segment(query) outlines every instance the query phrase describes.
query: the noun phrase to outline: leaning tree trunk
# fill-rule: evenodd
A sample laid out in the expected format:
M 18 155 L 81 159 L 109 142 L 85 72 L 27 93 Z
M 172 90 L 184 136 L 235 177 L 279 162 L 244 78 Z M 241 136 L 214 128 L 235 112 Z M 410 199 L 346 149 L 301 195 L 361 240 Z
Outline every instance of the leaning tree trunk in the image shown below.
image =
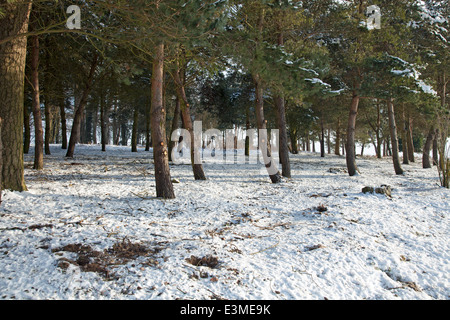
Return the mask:
M 34 121 L 35 129 L 35 146 L 34 169 L 38 170 L 42 170 L 44 165 L 43 159 L 44 147 L 44 142 L 42 120 L 40 105 L 39 71 L 38 69 L 39 65 L 39 40 L 38 36 L 33 36 L 31 39 L 31 53 L 30 57 L 31 61 L 31 83 L 33 91 L 32 96 L 32 105 Z
M 348 172 L 350 176 L 356 175 L 358 170 L 356 163 L 355 144 L 355 136 L 356 120 L 360 98 L 358 94 L 354 91 L 351 105 L 348 123 L 347 135 L 346 148 L 346 160 Z
M 98 63 L 98 57 L 99 56 L 95 55 L 92 62 L 89 74 L 86 85 L 81 98 L 75 112 L 69 143 L 66 155 L 66 157 L 70 158 L 74 156 L 75 145 L 80 138 L 81 124 L 82 118 L 89 94 L 91 90 L 96 68 Z
M 271 155 L 271 150 L 270 141 L 268 137 L 267 130 L 266 126 L 267 122 L 264 117 L 263 96 L 263 90 L 260 77 L 257 73 L 254 76 L 255 89 L 256 97 L 256 116 L 258 128 L 259 130 L 258 135 L 258 139 L 260 148 L 265 166 L 267 170 L 272 183 L 277 183 L 281 182 L 281 175 L 276 166 Z
M 181 71 L 177 60 L 177 69 L 174 74 L 174 78 L 176 83 L 176 88 L 178 96 L 179 96 L 181 113 L 185 129 L 189 131 L 191 138 L 191 162 L 193 170 L 194 178 L 196 180 L 206 180 L 206 177 L 203 168 L 201 160 L 200 153 L 197 147 L 197 143 L 196 139 L 198 139 L 201 137 L 195 137 L 190 112 L 190 108 L 185 91 L 184 82 L 182 78 Z
M 392 100 L 393 99 L 388 99 L 387 105 L 388 109 L 389 124 L 392 148 L 392 156 L 394 168 L 397 175 L 401 175 L 404 172 L 401 166 L 400 162 L 398 146 L 398 140 L 396 123 L 395 118 L 394 106 Z
M 27 47 L 27 41 L 26 37 L 17 35 L 27 33 L 31 6 L 31 1 L 16 0 L 18 1 L 1 1 L 3 12 L 0 18 L 0 116 L 3 120 L 3 128 L 1 137 L 3 144 L 3 157 L 2 180 L 3 189 L 10 189 L 16 191 L 23 191 L 27 190 L 24 179 L 23 148 L 23 116 L 24 94 L 24 77 Z
M 155 171 L 156 192 L 158 197 L 166 199 L 171 199 L 175 198 L 170 172 L 166 139 L 165 125 L 166 121 L 166 112 L 163 107 L 163 103 L 164 53 L 164 44 L 159 44 L 156 48 L 156 55 L 153 62 L 152 83 L 151 121 L 151 133 Z
M 422 163 L 423 169 L 432 168 L 431 162 L 430 159 L 430 151 L 433 143 L 435 131 L 433 126 L 432 126 L 427 136 L 426 142 L 423 149 Z

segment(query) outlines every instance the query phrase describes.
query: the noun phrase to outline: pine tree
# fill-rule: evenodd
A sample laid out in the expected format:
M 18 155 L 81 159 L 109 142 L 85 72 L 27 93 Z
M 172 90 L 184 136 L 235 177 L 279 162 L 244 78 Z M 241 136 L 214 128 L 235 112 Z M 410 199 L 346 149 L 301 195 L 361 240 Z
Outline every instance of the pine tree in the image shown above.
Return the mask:
M 2 158 L 3 162 L 2 175 L 2 181 L 3 189 L 9 189 L 17 191 L 23 191 L 27 190 L 24 179 L 23 150 L 23 117 L 24 95 L 24 78 L 27 41 L 26 37 L 18 35 L 27 33 L 31 6 L 31 2 L 25 1 L 1 1 L 0 4 L 1 13 L 0 18 L 0 116 L 3 120 L 2 133 L 1 139 L 3 143 Z

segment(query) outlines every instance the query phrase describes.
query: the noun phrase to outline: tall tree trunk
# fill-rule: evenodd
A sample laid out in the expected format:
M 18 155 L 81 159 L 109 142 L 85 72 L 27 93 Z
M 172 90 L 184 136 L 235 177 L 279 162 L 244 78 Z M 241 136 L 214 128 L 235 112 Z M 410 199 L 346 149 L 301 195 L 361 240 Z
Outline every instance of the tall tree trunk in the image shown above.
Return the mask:
M 299 153 L 298 144 L 298 140 L 297 133 L 296 131 L 291 129 L 290 136 L 292 151 L 293 154 L 297 154 Z
M 66 157 L 72 158 L 74 154 L 75 146 L 80 137 L 81 122 L 84 111 L 88 98 L 89 94 L 91 90 L 94 77 L 98 62 L 98 55 L 94 55 L 93 61 L 92 61 L 89 74 L 86 85 L 81 98 L 79 104 L 76 109 L 73 122 L 69 143 L 66 155 Z
M 430 151 L 433 143 L 435 131 L 433 126 L 432 126 L 427 136 L 426 142 L 423 149 L 422 165 L 424 169 L 428 168 L 432 168 L 432 166 L 430 160 Z
M 247 104 L 246 109 L 246 132 L 248 133 L 251 127 L 250 124 L 250 106 L 251 105 Z M 245 139 L 245 156 L 248 157 L 250 156 L 250 137 L 247 133 Z M 246 158 L 246 161 L 248 161 L 248 158 Z
M 121 135 L 121 145 L 123 146 L 127 146 L 128 138 L 128 129 L 127 120 L 124 115 L 123 117 L 122 115 L 118 118 L 120 119 Z
M 275 97 L 275 103 L 277 110 L 278 117 L 279 141 L 279 156 L 282 168 L 282 176 L 289 178 L 291 178 L 291 172 L 289 156 L 288 138 L 287 134 L 286 121 L 286 117 L 285 102 L 284 97 L 279 96 Z
M 328 127 L 327 132 L 327 153 L 330 154 L 331 154 L 331 129 L 332 128 Z
M 438 144 L 439 136 L 439 129 L 435 129 L 435 131 L 433 141 L 433 153 L 432 151 L 433 157 L 433 164 L 434 166 L 438 164 L 439 160 Z
M 44 166 L 43 156 L 44 152 L 44 142 L 42 120 L 40 105 L 40 98 L 39 75 L 39 40 L 38 36 L 31 36 L 31 53 L 30 57 L 31 63 L 31 82 L 33 90 L 32 99 L 33 103 L 32 103 L 34 123 L 35 127 L 35 146 L 34 169 L 38 170 L 42 170 Z
M 166 139 L 165 125 L 166 121 L 166 112 L 163 107 L 164 52 L 164 44 L 160 44 L 156 46 L 156 55 L 153 62 L 152 83 L 151 123 L 151 132 L 155 170 L 156 193 L 158 198 L 171 199 L 175 198 L 170 172 Z
M 180 111 L 181 106 L 179 97 L 177 95 L 175 102 L 175 106 L 174 113 L 172 121 L 170 136 L 172 135 L 172 133 L 179 129 L 180 114 L 181 110 Z M 172 156 L 172 152 L 175 146 L 176 141 L 172 141 L 170 138 L 169 145 L 169 161 L 173 161 Z
M 408 113 L 407 118 L 407 126 L 406 137 L 408 148 L 408 158 L 410 162 L 415 162 L 414 150 L 413 131 L 413 120 L 412 118 Z
M 150 109 L 150 105 L 147 105 L 145 109 L 146 124 L 145 139 L 146 142 L 145 151 L 150 151 L 151 143 L 151 129 L 150 122 L 151 124 Z M 169 156 L 170 158 L 170 154 L 169 152 Z
M 107 118 L 106 102 L 106 98 L 104 93 L 104 89 L 102 86 L 100 93 L 100 120 L 101 136 L 101 140 L 102 152 L 106 152 L 106 146 L 108 142 Z
M 44 90 L 43 94 L 44 100 L 44 111 L 45 121 L 44 144 L 44 151 L 46 155 L 51 155 L 50 147 L 51 139 L 53 128 L 53 120 L 51 94 L 52 86 L 50 76 L 52 70 L 50 70 L 50 56 L 49 52 L 50 48 L 48 37 L 44 39 L 45 50 L 46 52 L 44 58 L 45 64 L 44 79 Z
M 341 137 L 340 120 L 338 117 L 336 132 L 335 145 L 335 155 L 339 156 L 341 155 L 340 151 Z
M 377 123 L 375 132 L 376 132 L 377 145 L 376 150 L 376 154 L 378 159 L 381 159 L 382 157 L 381 148 L 382 144 L 381 131 L 381 107 L 379 102 L 377 100 Z
M 135 106 L 133 118 L 132 137 L 131 141 L 132 147 L 132 152 L 138 152 L 137 147 L 138 126 L 139 116 L 138 108 L 136 107 Z
M 359 102 L 360 98 L 356 90 L 353 92 L 353 96 L 350 111 L 348 123 L 347 135 L 346 148 L 346 160 L 348 172 L 350 176 L 356 175 L 358 170 L 356 163 L 355 144 L 355 139 L 356 119 L 358 111 Z
M 289 156 L 288 138 L 287 134 L 286 117 L 285 99 L 281 95 L 277 95 L 274 99 L 276 107 L 278 117 L 279 141 L 279 155 L 280 161 L 282 168 L 282 176 L 289 178 L 291 178 L 291 172 Z M 278 46 L 284 46 L 284 37 L 283 32 L 280 32 L 278 36 Z
M 98 142 L 97 139 L 97 135 L 98 117 L 98 105 L 96 105 L 93 112 L 92 130 L 92 141 L 95 146 Z
M 195 137 L 190 112 L 190 108 L 185 91 L 184 82 L 184 78 L 181 73 L 182 71 L 179 64 L 179 61 L 177 61 L 177 69 L 174 74 L 174 78 L 176 83 L 176 88 L 178 96 L 179 96 L 181 113 L 185 129 L 189 131 L 191 138 L 191 162 L 193 170 L 195 180 L 206 180 L 206 178 L 201 161 L 200 153 L 197 147 L 196 139 L 198 139 L 201 137 Z
M 392 156 L 395 172 L 397 175 L 401 175 L 404 172 L 401 166 L 399 156 L 398 145 L 397 128 L 395 118 L 394 106 L 392 100 L 393 99 L 388 99 L 387 105 L 388 111 L 389 123 L 391 140 L 392 148 Z
M 256 117 L 259 131 L 258 133 L 258 137 L 260 148 L 265 166 L 267 170 L 272 183 L 277 183 L 281 182 L 281 176 L 272 158 L 271 154 L 271 150 L 270 141 L 268 137 L 266 123 L 267 125 L 267 121 L 264 116 L 263 97 L 263 90 L 259 74 L 255 74 L 254 77 L 256 100 L 256 105 L 255 109 L 256 113 Z
M 2 154 L 3 160 L 2 177 L 1 181 L 4 189 L 10 189 L 16 191 L 23 191 L 27 190 L 24 179 L 23 148 L 23 117 L 24 95 L 24 77 L 27 47 L 27 40 L 25 36 L 16 36 L 27 32 L 31 7 L 31 1 L 18 0 L 13 2 L 9 1 L 2 1 L 2 6 L 3 12 L 0 18 L 0 41 L 10 37 L 15 37 L 13 39 L 0 44 L 0 116 L 3 120 L 3 125 L 1 138 L 3 143 L 3 150 Z
M 320 142 L 321 156 L 322 158 L 325 157 L 325 132 L 323 120 L 321 117 L 321 129 Z
M 403 104 L 402 113 L 403 122 L 402 120 L 403 127 L 401 131 L 402 146 L 403 160 L 403 164 L 405 164 L 405 165 L 409 164 L 409 156 L 407 138 L 406 139 L 407 131 L 407 126 L 405 114 L 404 106 Z
M 61 149 L 66 150 L 68 145 L 67 136 L 67 130 L 66 115 L 65 108 L 66 104 L 65 99 L 65 94 L 63 86 L 60 84 L 58 90 L 59 88 L 59 95 L 58 102 L 60 114 L 61 132 L 61 136 L 62 142 Z
M 93 112 L 90 108 L 89 110 L 86 110 L 85 123 L 85 136 L 84 141 L 87 145 L 88 144 L 92 143 L 92 139 L 93 123 Z

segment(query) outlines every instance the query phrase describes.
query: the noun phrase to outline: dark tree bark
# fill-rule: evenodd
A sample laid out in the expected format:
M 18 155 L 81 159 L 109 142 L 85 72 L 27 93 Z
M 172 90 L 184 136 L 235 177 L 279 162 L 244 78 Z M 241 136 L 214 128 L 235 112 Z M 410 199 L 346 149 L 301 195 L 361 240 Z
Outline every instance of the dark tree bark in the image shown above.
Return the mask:
M 403 127 L 401 131 L 402 146 L 403 160 L 403 164 L 408 165 L 409 163 L 409 158 L 408 145 L 406 136 L 407 134 L 407 125 L 405 116 L 404 105 L 403 107 L 403 121 L 401 122 L 403 125 Z
M 151 132 L 155 170 L 156 192 L 158 198 L 171 199 L 175 198 L 170 172 L 166 139 L 165 125 L 166 119 L 166 112 L 163 107 L 163 98 L 164 58 L 164 43 L 156 46 L 156 55 L 153 62 L 152 83 L 151 125 Z
M 92 134 L 91 139 L 92 137 L 92 142 L 95 146 L 98 142 L 97 137 L 98 117 L 98 105 L 96 105 L 93 110 L 92 128 Z
M 138 108 L 136 107 L 135 106 L 133 117 L 132 137 L 131 141 L 132 147 L 132 152 L 138 152 L 137 147 L 138 126 L 139 116 Z
M 248 162 L 248 158 L 250 155 L 250 138 L 248 134 L 246 134 L 245 143 L 245 150 L 246 162 Z M 250 122 L 250 106 L 251 105 L 247 104 L 246 109 L 246 132 L 248 133 L 251 127 Z
M 256 100 L 256 107 L 255 107 L 257 123 L 259 131 L 258 134 L 258 139 L 260 148 L 265 166 L 267 170 L 272 183 L 277 183 L 281 182 L 281 175 L 276 166 L 272 158 L 271 154 L 271 150 L 270 141 L 268 137 L 266 123 L 267 125 L 267 121 L 264 116 L 263 97 L 263 90 L 260 76 L 255 73 L 254 77 Z
M 289 178 L 291 178 L 291 172 L 289 154 L 288 140 L 286 122 L 286 117 L 285 102 L 284 97 L 278 96 L 274 98 L 277 111 L 277 115 L 279 134 L 279 155 L 280 161 L 282 168 L 282 176 Z
M 60 84 L 58 90 L 59 88 L 59 95 L 58 102 L 60 115 L 61 131 L 61 139 L 62 146 L 61 144 L 61 149 L 66 150 L 68 145 L 67 134 L 67 127 L 66 118 L 65 105 L 66 107 L 65 98 L 65 93 L 62 84 Z
M 399 156 L 398 145 L 397 128 L 395 118 L 394 106 L 392 100 L 393 99 L 388 99 L 387 105 L 388 111 L 389 123 L 391 140 L 392 148 L 392 158 L 395 171 L 396 174 L 399 175 L 403 174 L 404 172 L 401 166 Z
M 275 104 L 277 112 L 277 116 L 279 133 L 279 155 L 280 161 L 282 168 L 282 176 L 289 178 L 291 178 L 291 172 L 289 155 L 288 138 L 287 134 L 286 117 L 286 113 L 285 100 L 282 95 L 277 95 L 274 99 Z M 278 36 L 278 46 L 284 46 L 284 37 L 283 32 L 280 32 Z
M 292 152 L 293 154 L 297 154 L 299 153 L 298 142 L 297 132 L 296 131 L 291 129 L 290 136 Z
M 147 107 L 146 105 L 146 112 L 145 110 L 146 120 L 146 129 L 145 134 L 146 132 L 145 138 L 146 142 L 145 151 L 150 151 L 151 141 L 151 129 L 150 122 L 151 124 L 150 109 L 150 105 Z M 170 158 L 170 154 L 169 152 L 169 156 Z
M 17 35 L 27 33 L 31 6 L 31 1 L 18 0 L 13 2 L 2 1 L 3 14 L 0 18 L 0 116 L 3 120 L 3 125 L 1 138 L 3 142 L 3 150 L 2 154 L 3 160 L 2 177 L 1 181 L 4 189 L 10 189 L 16 191 L 23 191 L 27 190 L 24 179 L 23 148 L 23 121 L 24 91 L 24 77 L 27 47 L 27 41 L 26 37 Z M 1 43 L 2 40 L 13 37 L 11 40 Z
M 355 89 L 353 96 L 350 111 L 348 123 L 347 135 L 346 148 L 346 160 L 348 172 L 351 177 L 357 174 L 358 169 L 356 164 L 355 143 L 355 138 L 356 120 L 360 98 Z
M 47 37 L 44 41 L 45 48 L 46 52 L 44 57 L 45 65 L 44 78 L 43 76 L 44 84 L 44 90 L 43 94 L 44 100 L 44 111 L 45 121 L 44 144 L 44 151 L 46 155 L 51 155 L 50 146 L 53 130 L 53 114 L 52 112 L 53 108 L 52 104 L 51 95 L 52 85 L 50 76 L 52 71 L 50 68 L 50 53 L 49 55 L 50 45 Z
M 75 112 L 71 133 L 68 147 L 66 157 L 72 158 L 74 155 L 75 146 L 80 137 L 81 123 L 88 97 L 91 90 L 94 77 L 95 73 L 98 63 L 98 56 L 94 54 L 93 60 L 91 64 L 89 75 L 87 79 L 86 86 L 84 90 L 81 98 Z
M 415 158 L 414 154 L 415 150 L 414 151 L 413 131 L 413 121 L 412 117 L 408 114 L 407 119 L 407 125 L 406 138 L 408 149 L 408 157 L 409 161 L 414 163 L 415 162 Z
M 321 157 L 325 157 L 325 131 L 324 126 L 323 119 L 321 119 L 321 130 L 320 143 L 321 153 Z
M 341 155 L 340 151 L 341 137 L 340 120 L 338 117 L 336 132 L 335 145 L 335 155 L 339 156 Z
M 433 141 L 433 145 L 432 143 L 433 148 L 432 152 L 433 156 L 433 166 L 435 166 L 438 164 L 439 160 L 438 144 L 439 138 L 439 129 L 435 129 L 435 131 Z
M 328 127 L 327 132 L 327 153 L 330 154 L 331 154 L 331 129 L 332 128 Z
M 377 145 L 376 150 L 377 158 L 381 159 L 382 158 L 381 151 L 382 140 L 381 135 L 381 110 L 380 103 L 377 102 L 377 124 L 375 132 L 376 132 Z
M 177 61 L 177 69 L 174 74 L 174 78 L 176 83 L 176 88 L 177 92 L 180 102 L 180 106 L 181 114 L 183 121 L 185 129 L 189 131 L 191 138 L 191 162 L 194 176 L 195 180 L 206 180 L 206 178 L 201 161 L 200 153 L 197 147 L 196 139 L 193 128 L 190 111 L 190 105 L 189 105 L 185 91 L 184 82 L 184 78 L 182 74 L 181 75 L 182 71 L 179 65 L 179 61 Z
M 427 137 L 423 150 L 422 165 L 424 169 L 428 168 L 432 168 L 431 162 L 430 159 L 430 151 L 433 143 L 434 137 L 435 132 L 434 127 L 431 127 L 427 136 Z
M 93 118 L 94 118 L 93 114 L 93 110 L 86 110 L 85 123 L 85 132 L 84 136 L 85 136 L 84 140 L 86 144 L 92 143 L 93 133 Z
M 376 104 L 377 108 L 377 116 L 376 125 L 372 124 L 370 120 L 368 118 L 368 122 L 370 126 L 375 133 L 376 139 L 374 139 L 372 133 L 369 131 L 370 138 L 376 152 L 377 159 L 381 159 L 382 157 L 381 149 L 383 141 L 382 142 L 381 133 L 381 108 L 378 99 Z
M 31 63 L 31 83 L 33 91 L 32 96 L 32 104 L 33 114 L 35 129 L 35 151 L 34 164 L 33 168 L 37 170 L 42 170 L 44 166 L 43 156 L 44 152 L 44 135 L 43 131 L 41 111 L 40 106 L 40 98 L 39 75 L 39 40 L 38 36 L 31 36 L 31 53 L 30 57 Z
M 100 99 L 100 118 L 101 136 L 101 140 L 102 152 L 106 152 L 106 146 L 108 142 L 107 118 L 106 102 L 106 98 L 104 94 L 104 90 L 105 89 L 101 88 Z
M 120 129 L 121 135 L 121 145 L 123 146 L 127 146 L 128 144 L 128 129 L 127 120 L 125 116 L 122 115 L 118 118 L 120 118 L 120 125 L 121 131 Z

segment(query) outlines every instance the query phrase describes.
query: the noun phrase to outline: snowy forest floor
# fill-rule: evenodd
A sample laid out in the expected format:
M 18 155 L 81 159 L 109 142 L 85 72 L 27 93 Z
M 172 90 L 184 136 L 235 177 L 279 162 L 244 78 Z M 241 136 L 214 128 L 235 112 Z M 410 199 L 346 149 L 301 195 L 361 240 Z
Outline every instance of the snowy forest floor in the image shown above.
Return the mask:
M 180 182 L 174 184 L 177 199 L 165 201 L 155 198 L 155 186 L 151 152 L 131 153 L 129 147 L 107 147 L 107 153 L 102 153 L 99 146 L 77 145 L 75 159 L 64 159 L 65 152 L 55 145 L 50 156 L 45 156 L 46 169 L 39 172 L 32 170 L 33 153 L 25 156 L 27 193 L 3 191 L 3 202 L 0 208 L 0 299 L 158 299 L 162 300 L 183 299 L 296 299 L 433 299 L 446 300 L 450 298 L 449 273 L 449 237 L 450 191 L 440 187 L 436 168 L 423 170 L 420 161 L 404 166 L 406 174 L 396 177 L 390 157 L 380 160 L 370 157 L 356 159 L 362 175 L 350 178 L 345 171 L 345 157 L 327 155 L 325 159 L 314 153 L 291 155 L 293 178 L 280 184 L 271 184 L 261 165 L 204 164 L 208 181 L 194 181 L 190 164 L 171 165 L 171 176 Z M 383 185 L 392 186 L 392 198 L 379 194 L 363 194 L 362 187 Z

